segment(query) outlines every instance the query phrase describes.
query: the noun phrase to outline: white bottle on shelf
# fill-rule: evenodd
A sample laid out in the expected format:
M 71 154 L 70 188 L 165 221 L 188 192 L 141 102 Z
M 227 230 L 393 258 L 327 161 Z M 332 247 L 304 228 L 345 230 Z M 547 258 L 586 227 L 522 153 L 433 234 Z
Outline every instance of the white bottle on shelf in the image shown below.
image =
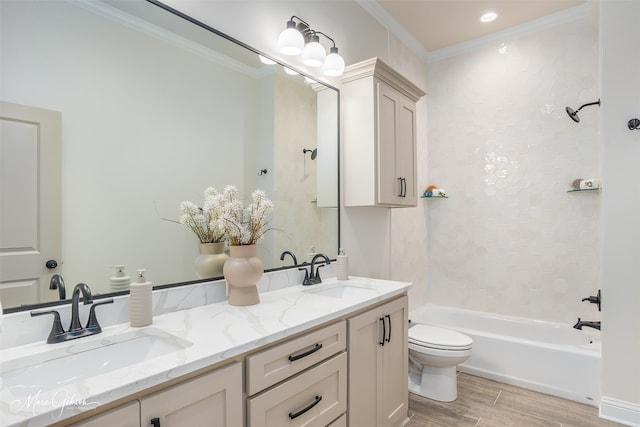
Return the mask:
M 349 280 L 348 267 L 348 257 L 345 253 L 345 250 L 342 248 L 340 248 L 337 257 L 337 263 L 336 270 L 337 280 Z
M 133 327 L 141 327 L 150 325 L 152 322 L 153 311 L 152 296 L 152 283 L 145 279 L 144 274 L 146 270 L 142 269 L 137 270 L 138 275 L 136 283 L 130 283 L 130 325 Z

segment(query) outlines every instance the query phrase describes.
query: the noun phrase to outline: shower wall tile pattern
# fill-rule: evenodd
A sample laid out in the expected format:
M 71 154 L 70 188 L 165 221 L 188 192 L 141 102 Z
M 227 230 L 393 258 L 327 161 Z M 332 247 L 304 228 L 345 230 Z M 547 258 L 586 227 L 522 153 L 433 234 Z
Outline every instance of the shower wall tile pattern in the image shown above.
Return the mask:
M 428 182 L 446 189 L 450 199 L 425 201 L 428 233 L 428 302 L 560 322 L 575 322 L 576 318 L 599 320 L 599 314 L 594 305 L 581 302 L 582 298 L 596 293 L 599 286 L 601 238 L 599 232 L 601 192 L 566 193 L 575 178 L 601 178 L 598 132 L 599 107 L 585 107 L 579 114 L 582 122 L 576 124 L 566 115 L 565 106 L 575 108 L 599 98 L 599 65 L 597 17 L 594 11 L 570 22 L 543 29 L 509 40 L 488 44 L 476 50 L 430 64 L 428 98 Z

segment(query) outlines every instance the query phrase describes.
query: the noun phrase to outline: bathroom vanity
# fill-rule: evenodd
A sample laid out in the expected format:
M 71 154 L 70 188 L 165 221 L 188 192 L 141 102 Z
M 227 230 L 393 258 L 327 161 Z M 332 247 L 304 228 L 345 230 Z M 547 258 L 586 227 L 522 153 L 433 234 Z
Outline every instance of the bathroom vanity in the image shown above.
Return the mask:
M 53 345 L 38 342 L 2 350 L 2 425 L 155 426 L 212 425 L 231 426 L 329 425 L 334 426 L 361 425 L 397 426 L 407 417 L 407 297 L 408 283 L 351 277 L 347 282 L 331 279 L 314 286 L 296 285 L 260 294 L 261 304 L 245 307 L 234 307 L 222 302 L 155 316 L 152 326 L 132 329 L 127 323 L 105 327 L 101 335 Z

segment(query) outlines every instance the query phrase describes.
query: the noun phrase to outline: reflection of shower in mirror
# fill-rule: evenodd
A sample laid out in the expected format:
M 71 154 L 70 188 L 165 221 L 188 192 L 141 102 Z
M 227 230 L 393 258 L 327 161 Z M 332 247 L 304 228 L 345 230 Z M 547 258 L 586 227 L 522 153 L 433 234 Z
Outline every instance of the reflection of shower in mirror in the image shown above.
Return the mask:
M 317 148 L 315 149 L 305 149 L 307 148 L 303 149 L 303 154 L 305 154 L 309 152 L 311 152 L 311 160 L 315 160 L 317 155 Z

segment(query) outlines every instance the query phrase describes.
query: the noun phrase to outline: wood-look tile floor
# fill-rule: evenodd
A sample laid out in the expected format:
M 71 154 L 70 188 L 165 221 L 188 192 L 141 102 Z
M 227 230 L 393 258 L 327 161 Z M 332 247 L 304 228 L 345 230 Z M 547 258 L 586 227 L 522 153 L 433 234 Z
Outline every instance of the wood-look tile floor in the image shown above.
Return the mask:
M 448 403 L 438 402 L 409 393 L 409 414 L 412 418 L 406 427 L 567 427 L 593 427 L 620 426 L 620 424 L 598 418 L 598 409 L 595 407 L 532 391 L 463 373 L 458 373 L 458 400 Z

